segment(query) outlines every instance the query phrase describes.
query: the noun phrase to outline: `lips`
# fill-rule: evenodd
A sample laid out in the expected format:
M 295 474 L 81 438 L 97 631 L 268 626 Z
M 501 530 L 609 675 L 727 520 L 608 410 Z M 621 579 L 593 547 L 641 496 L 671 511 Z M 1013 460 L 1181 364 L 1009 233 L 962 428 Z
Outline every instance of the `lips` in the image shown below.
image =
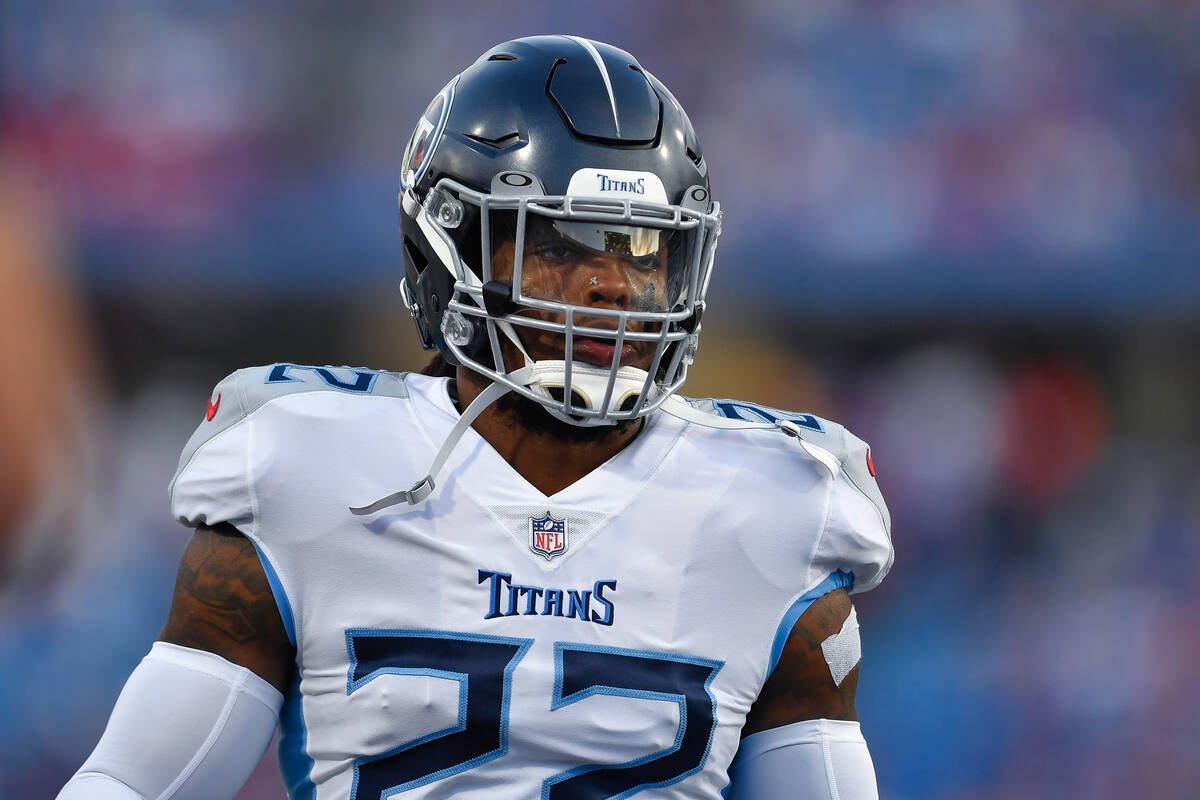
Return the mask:
M 611 365 L 615 351 L 615 343 L 610 343 L 590 338 L 585 337 L 574 339 L 572 355 L 574 359 L 599 366 L 607 367 Z M 636 357 L 636 351 L 633 345 L 627 342 L 622 345 L 620 360 L 620 366 L 625 366 L 633 362 Z

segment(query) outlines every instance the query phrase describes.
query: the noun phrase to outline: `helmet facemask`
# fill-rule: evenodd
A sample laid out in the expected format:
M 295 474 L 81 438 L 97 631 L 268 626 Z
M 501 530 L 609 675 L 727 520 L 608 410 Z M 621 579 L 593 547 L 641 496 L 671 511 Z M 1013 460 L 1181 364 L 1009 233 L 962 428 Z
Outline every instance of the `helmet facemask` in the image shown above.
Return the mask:
M 556 418 L 575 425 L 609 425 L 647 415 L 682 385 L 695 352 L 699 323 L 720 227 L 720 210 L 702 186 L 687 190 L 683 205 L 669 205 L 660 188 L 656 202 L 629 196 L 546 195 L 535 175 L 510 171 L 494 177 L 491 193 L 482 193 L 443 177 L 419 204 L 414 193 L 407 191 L 402 202 L 455 282 L 439 327 L 452 359 L 546 408 Z

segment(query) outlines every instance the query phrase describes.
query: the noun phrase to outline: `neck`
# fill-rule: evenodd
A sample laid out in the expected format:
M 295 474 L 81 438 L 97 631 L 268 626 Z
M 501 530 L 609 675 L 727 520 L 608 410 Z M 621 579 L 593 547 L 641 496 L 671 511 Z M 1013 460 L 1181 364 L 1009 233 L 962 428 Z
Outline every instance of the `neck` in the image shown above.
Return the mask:
M 544 494 L 554 494 L 579 480 L 600 466 L 633 441 L 642 429 L 643 421 L 626 422 L 595 431 L 596 437 L 579 440 L 556 432 L 557 425 L 564 425 L 540 408 L 535 414 L 520 414 L 503 399 L 483 412 L 471 426 L 527 481 Z M 466 368 L 458 367 L 456 381 L 458 395 L 457 406 L 460 413 L 489 384 L 489 380 Z M 545 425 L 535 424 L 545 414 Z M 522 398 L 516 397 L 516 402 L 527 402 Z

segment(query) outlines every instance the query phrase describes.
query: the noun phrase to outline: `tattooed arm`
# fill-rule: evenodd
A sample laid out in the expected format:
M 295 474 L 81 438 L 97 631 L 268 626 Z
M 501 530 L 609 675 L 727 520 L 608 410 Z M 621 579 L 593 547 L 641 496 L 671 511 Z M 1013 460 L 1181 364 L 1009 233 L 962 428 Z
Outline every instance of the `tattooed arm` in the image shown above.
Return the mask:
M 220 800 L 233 797 L 255 767 L 271 739 L 293 668 L 293 652 L 263 569 L 252 544 L 229 525 L 197 529 L 185 550 L 167 623 L 153 647 L 127 681 L 96 749 L 59 795 L 59 800 L 140 800 L 169 797 L 178 800 Z
M 822 642 L 839 633 L 853 606 L 846 589 L 839 589 L 817 599 L 798 619 L 791 632 L 777 666 L 765 684 L 748 717 L 743 730 L 743 738 L 754 733 L 804 720 L 821 719 L 856 721 L 855 696 L 859 673 L 857 664 L 836 684 L 822 649 Z
M 211 528 L 199 527 L 192 536 L 180 563 L 171 609 L 166 624 L 158 637 L 160 641 L 214 653 L 257 674 L 281 692 L 285 692 L 293 669 L 294 654 L 263 568 L 253 545 L 232 526 L 222 523 Z
M 775 669 L 769 677 L 749 713 L 743 729 L 743 740 L 731 771 L 731 800 L 773 800 L 798 797 L 838 797 L 842 800 L 878 800 L 873 764 L 857 722 L 855 696 L 859 673 L 857 619 L 847 591 L 840 588 L 815 600 L 794 625 Z

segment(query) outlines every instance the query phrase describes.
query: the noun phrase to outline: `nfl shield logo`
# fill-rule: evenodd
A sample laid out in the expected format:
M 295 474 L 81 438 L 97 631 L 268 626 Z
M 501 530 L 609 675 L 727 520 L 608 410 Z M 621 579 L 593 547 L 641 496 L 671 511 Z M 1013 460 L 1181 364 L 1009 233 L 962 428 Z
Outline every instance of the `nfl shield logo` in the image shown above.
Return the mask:
M 543 517 L 529 519 L 529 548 L 549 561 L 567 550 L 567 527 L 566 520 L 555 518 L 548 511 Z

